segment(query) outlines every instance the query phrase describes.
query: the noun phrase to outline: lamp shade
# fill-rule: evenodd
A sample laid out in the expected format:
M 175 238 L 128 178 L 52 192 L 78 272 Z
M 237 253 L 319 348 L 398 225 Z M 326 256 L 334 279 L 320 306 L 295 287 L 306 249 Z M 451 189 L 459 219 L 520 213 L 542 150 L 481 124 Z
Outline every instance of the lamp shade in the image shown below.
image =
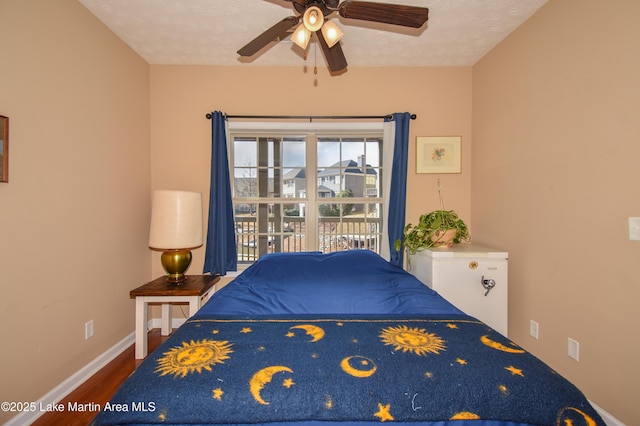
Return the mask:
M 303 23 L 306 28 L 311 32 L 315 32 L 321 28 L 324 22 L 324 17 L 322 11 L 317 6 L 312 6 L 307 8 L 303 16 Z
M 149 248 L 156 250 L 192 249 L 202 246 L 203 242 L 202 227 L 202 193 L 195 192 L 166 190 L 154 191 L 152 207 L 149 242 Z
M 304 25 L 305 24 L 300 24 L 291 36 L 291 40 L 297 45 L 303 49 L 306 49 L 309 43 L 311 35 L 311 32 L 308 31 Z
M 326 21 L 323 26 L 321 30 L 322 33 L 329 48 L 333 47 L 337 43 L 340 41 L 343 36 L 343 33 L 337 25 L 331 21 Z

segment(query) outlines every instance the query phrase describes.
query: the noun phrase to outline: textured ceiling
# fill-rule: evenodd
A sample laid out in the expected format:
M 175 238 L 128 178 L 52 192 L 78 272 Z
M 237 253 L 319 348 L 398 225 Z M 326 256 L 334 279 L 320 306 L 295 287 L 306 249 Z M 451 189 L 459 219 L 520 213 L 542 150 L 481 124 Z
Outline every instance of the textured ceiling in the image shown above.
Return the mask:
M 250 58 L 240 58 L 236 51 L 284 17 L 296 15 L 289 1 L 277 0 L 78 0 L 91 12 L 150 64 L 245 66 L 300 66 L 304 61 L 302 50 L 287 39 L 269 46 Z M 342 48 L 350 66 L 471 66 L 525 21 L 549 0 L 374 0 L 379 2 L 429 7 L 429 22 L 419 30 L 341 18 L 336 12 L 331 17 L 343 30 Z M 308 49 L 310 59 L 317 54 L 318 62 L 323 61 L 320 49 L 313 43 Z

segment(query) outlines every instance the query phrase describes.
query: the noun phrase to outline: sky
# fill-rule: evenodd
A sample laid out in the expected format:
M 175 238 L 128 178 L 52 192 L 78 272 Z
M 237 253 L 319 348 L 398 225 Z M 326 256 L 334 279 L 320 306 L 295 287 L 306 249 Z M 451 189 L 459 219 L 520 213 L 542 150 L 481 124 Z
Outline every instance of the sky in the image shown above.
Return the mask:
M 358 161 L 359 156 L 366 155 L 366 163 L 373 167 L 380 167 L 379 142 L 364 142 L 362 138 L 358 141 L 338 141 L 334 138 L 330 140 L 319 140 L 317 154 L 318 162 L 318 169 L 324 169 L 340 161 L 351 160 Z M 282 159 L 285 172 L 292 168 L 305 167 L 305 139 L 298 138 L 296 139 L 286 139 L 282 144 Z M 234 167 L 255 167 L 257 163 L 257 142 L 253 139 L 235 139 L 234 144 Z M 273 166 L 273 142 L 269 142 L 269 166 Z M 236 170 L 235 176 L 246 176 L 246 171 Z

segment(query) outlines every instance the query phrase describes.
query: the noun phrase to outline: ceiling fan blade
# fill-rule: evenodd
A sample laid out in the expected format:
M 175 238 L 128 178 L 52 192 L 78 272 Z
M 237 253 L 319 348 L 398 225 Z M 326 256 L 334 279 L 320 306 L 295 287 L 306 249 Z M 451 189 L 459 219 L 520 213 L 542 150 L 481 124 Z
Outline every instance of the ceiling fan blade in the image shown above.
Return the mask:
M 265 31 L 253 40 L 236 52 L 241 56 L 251 56 L 258 52 L 261 49 L 271 42 L 277 39 L 298 24 L 300 17 L 292 16 L 283 19 Z
M 336 43 L 333 47 L 329 47 L 321 31 L 316 31 L 316 35 L 330 70 L 333 72 L 338 72 L 344 70 L 347 66 L 347 62 L 341 47 L 341 43 Z
M 346 18 L 377 22 L 415 28 L 420 28 L 428 19 L 428 8 L 371 2 L 352 0 L 345 0 L 339 6 L 339 15 Z

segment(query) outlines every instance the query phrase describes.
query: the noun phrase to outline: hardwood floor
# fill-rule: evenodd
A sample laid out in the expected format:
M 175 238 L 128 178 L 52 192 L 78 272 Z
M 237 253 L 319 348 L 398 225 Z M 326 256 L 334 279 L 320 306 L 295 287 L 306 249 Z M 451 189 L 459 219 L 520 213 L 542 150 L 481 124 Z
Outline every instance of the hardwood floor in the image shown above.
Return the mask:
M 69 402 L 83 404 L 93 403 L 102 406 L 108 401 L 119 387 L 143 360 L 135 360 L 134 345 L 130 347 L 99 371 L 60 402 L 66 407 Z M 64 412 L 47 412 L 31 424 L 37 426 L 59 425 L 70 426 L 87 426 L 98 413 L 94 411 L 81 412 L 64 410 Z M 154 329 L 149 332 L 148 348 L 150 352 L 166 340 L 169 336 L 161 336 L 160 329 Z

